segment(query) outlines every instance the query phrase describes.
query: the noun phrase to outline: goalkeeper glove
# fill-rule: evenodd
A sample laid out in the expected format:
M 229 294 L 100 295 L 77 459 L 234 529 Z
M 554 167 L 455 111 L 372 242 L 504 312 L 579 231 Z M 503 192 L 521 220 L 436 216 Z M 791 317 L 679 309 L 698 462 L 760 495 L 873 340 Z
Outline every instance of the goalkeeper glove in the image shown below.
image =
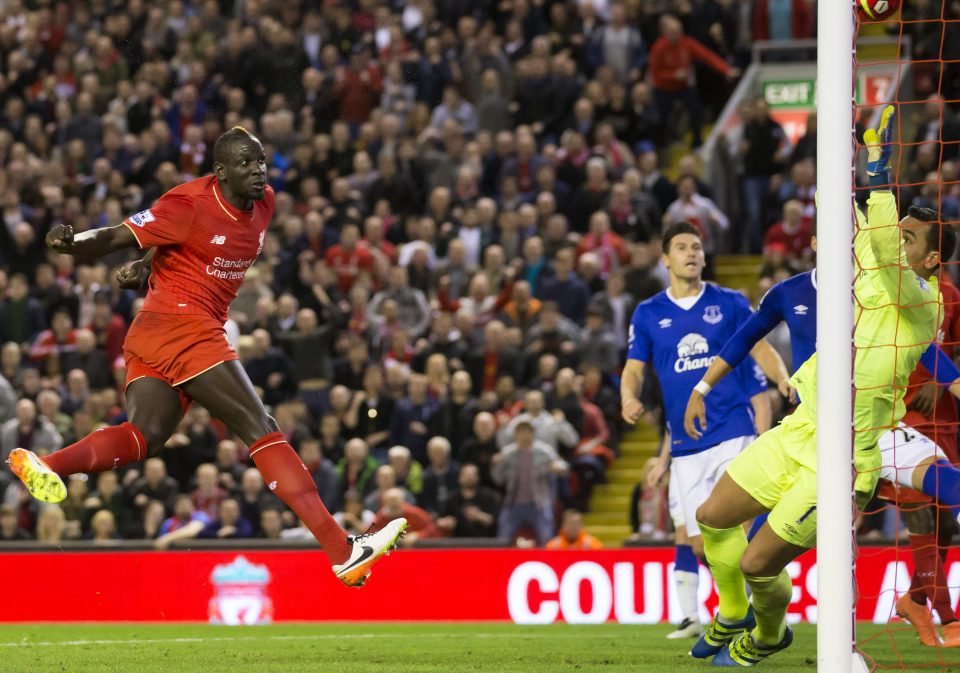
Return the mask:
M 893 148 L 893 130 L 896 120 L 896 108 L 892 105 L 887 105 L 882 112 L 878 129 L 866 129 L 863 139 L 866 146 L 868 155 L 867 172 L 871 179 L 871 183 L 878 184 L 877 178 L 882 178 L 882 184 L 889 184 L 889 172 L 891 168 L 891 159 Z

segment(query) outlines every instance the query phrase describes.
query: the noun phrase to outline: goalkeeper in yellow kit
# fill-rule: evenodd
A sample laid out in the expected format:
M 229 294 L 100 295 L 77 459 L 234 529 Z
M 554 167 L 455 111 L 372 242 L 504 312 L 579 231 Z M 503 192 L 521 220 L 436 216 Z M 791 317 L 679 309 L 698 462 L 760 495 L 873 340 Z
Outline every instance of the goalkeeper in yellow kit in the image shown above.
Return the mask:
M 793 635 L 784 618 L 792 596 L 792 585 L 784 569 L 788 563 L 816 543 L 816 353 L 790 379 L 802 402 L 794 414 L 760 437 L 733 461 L 705 503 L 696 511 L 706 555 L 719 590 L 719 613 L 690 653 L 696 658 L 714 656 L 714 666 L 748 667 L 791 645 Z M 875 187 L 869 198 L 866 218 L 858 209 L 854 249 L 858 270 L 855 282 L 854 440 L 857 502 L 861 507 L 869 500 L 879 477 L 881 458 L 876 439 L 896 425 L 905 413 L 903 399 L 911 372 L 937 333 L 943 314 L 936 277 L 927 278 L 940 262 L 938 215 L 932 210 L 914 208 L 900 221 L 889 175 L 895 108 L 884 109 L 878 131 L 870 128 L 864 135 L 871 186 Z M 768 511 L 769 519 L 749 543 L 740 524 Z M 752 589 L 752 608 L 746 596 L 745 582 Z

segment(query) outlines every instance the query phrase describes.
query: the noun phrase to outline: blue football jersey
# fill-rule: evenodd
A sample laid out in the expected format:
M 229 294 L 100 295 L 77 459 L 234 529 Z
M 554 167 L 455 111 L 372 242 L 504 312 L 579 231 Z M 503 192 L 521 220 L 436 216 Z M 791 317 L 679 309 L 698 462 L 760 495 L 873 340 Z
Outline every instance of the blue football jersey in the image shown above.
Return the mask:
M 737 330 L 752 314 L 748 301 L 740 293 L 705 282 L 703 292 L 691 308 L 683 309 L 664 290 L 638 305 L 631 319 L 629 338 L 628 358 L 651 364 L 660 381 L 668 427 L 671 433 L 671 453 L 675 456 L 689 455 L 703 451 L 729 439 L 756 434 L 750 398 L 767 388 L 765 375 L 749 357 L 713 389 L 709 397 L 707 430 L 699 440 L 689 438 L 683 427 L 684 413 L 691 393 L 723 346 Z
M 757 342 L 767 334 L 781 321 L 786 322 L 790 336 L 792 368 L 795 372 L 816 351 L 817 299 L 816 268 L 782 281 L 773 286 L 762 299 L 756 312 L 737 332 L 723 348 L 718 355 L 733 367 L 743 360 Z M 930 372 L 936 372 L 935 380 L 944 385 L 949 385 L 960 376 L 960 372 L 949 357 L 935 344 L 931 344 L 921 358 L 921 362 Z
M 816 347 L 817 304 L 816 299 L 816 270 L 799 274 L 774 285 L 762 299 L 756 312 L 750 319 L 722 349 L 719 356 L 732 366 L 736 366 L 760 340 L 782 321 L 786 322 L 790 336 L 792 365 L 794 371 L 814 354 Z

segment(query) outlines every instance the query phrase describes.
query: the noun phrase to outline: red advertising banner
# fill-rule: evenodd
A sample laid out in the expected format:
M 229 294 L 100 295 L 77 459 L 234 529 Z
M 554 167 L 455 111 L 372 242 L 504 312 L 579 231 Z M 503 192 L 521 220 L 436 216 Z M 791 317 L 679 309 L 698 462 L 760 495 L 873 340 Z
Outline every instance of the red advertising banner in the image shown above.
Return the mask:
M 672 580 L 673 550 L 669 548 L 633 548 L 590 552 L 558 552 L 515 550 L 427 550 L 399 551 L 378 563 L 367 585 L 361 590 L 344 587 L 333 577 L 326 558 L 320 551 L 70 552 L 0 553 L 0 576 L 11 578 L 30 576 L 37 581 L 6 583 L 0 607 L 0 622 L 91 621 L 179 621 L 250 624 L 280 621 L 510 621 L 523 624 L 616 622 L 642 624 L 680 619 Z M 909 587 L 909 553 L 893 548 L 861 548 L 857 568 L 859 590 L 858 619 L 884 623 L 892 616 L 895 590 Z M 816 555 L 811 551 L 787 567 L 795 588 L 788 619 L 794 622 L 816 620 Z M 707 570 L 701 569 L 701 616 L 705 622 L 716 606 L 716 595 Z M 960 563 L 948 563 L 949 585 L 960 586 Z

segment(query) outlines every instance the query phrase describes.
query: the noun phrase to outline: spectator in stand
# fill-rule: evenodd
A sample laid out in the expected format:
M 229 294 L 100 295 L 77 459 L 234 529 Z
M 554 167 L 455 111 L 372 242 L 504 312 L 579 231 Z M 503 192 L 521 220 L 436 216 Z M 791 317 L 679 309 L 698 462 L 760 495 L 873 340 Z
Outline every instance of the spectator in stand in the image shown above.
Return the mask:
M 695 149 L 702 144 L 701 133 L 702 121 L 701 100 L 696 88 L 695 63 L 699 62 L 733 79 L 739 76 L 740 70 L 731 67 L 716 54 L 695 39 L 683 34 L 683 25 L 675 16 L 667 14 L 660 19 L 660 37 L 652 44 L 649 60 L 650 74 L 654 90 L 654 101 L 661 119 L 666 120 L 672 117 L 674 104 L 680 101 L 689 112 L 692 135 L 692 145 Z
M 253 330 L 253 346 L 250 358 L 244 361 L 243 365 L 252 383 L 263 391 L 262 398 L 265 404 L 273 406 L 292 399 L 297 393 L 296 374 L 291 359 L 280 349 L 272 345 L 270 332 L 265 329 Z
M 523 526 L 532 527 L 538 545 L 543 545 L 552 537 L 555 529 L 552 507 L 553 498 L 552 475 L 566 475 L 569 469 L 567 463 L 560 458 L 551 446 L 535 438 L 533 426 L 530 421 L 523 420 L 513 426 L 512 442 L 508 444 L 494 457 L 493 478 L 506 492 L 498 523 L 498 536 L 512 541 Z
M 673 224 L 684 221 L 691 222 L 701 233 L 705 252 L 706 262 L 705 273 L 710 274 L 709 278 L 715 278 L 715 257 L 720 250 L 718 247 L 723 238 L 724 233 L 729 229 L 729 219 L 712 200 L 697 193 L 697 179 L 693 176 L 687 175 L 679 179 L 677 183 L 678 198 L 666 210 L 663 220 L 665 228 Z
M 28 355 L 30 360 L 45 371 L 49 371 L 53 367 L 59 368 L 59 359 L 63 354 L 71 352 L 75 348 L 76 334 L 71 317 L 66 309 L 59 309 L 53 316 L 51 320 L 51 327 L 39 333 L 30 347 Z
M 350 535 L 358 535 L 368 532 L 376 519 L 376 514 L 364 507 L 364 501 L 357 492 L 351 490 L 344 495 L 344 505 L 342 510 L 337 512 L 333 515 L 338 524 Z
M 452 445 L 460 445 L 469 436 L 474 417 L 480 410 L 479 400 L 472 394 L 473 384 L 469 373 L 463 370 L 454 373 L 451 379 L 449 395 L 441 401 L 438 409 L 431 419 L 430 427 L 432 435 L 448 438 Z
M 393 468 L 396 478 L 397 484 L 405 488 L 416 498 L 421 492 L 423 488 L 423 465 L 412 457 L 411 451 L 406 446 L 394 446 L 387 452 L 388 464 Z
M 0 344 L 10 341 L 22 344 L 32 343 L 36 337 L 46 329 L 46 319 L 42 303 L 29 295 L 29 286 L 27 278 L 22 274 L 13 274 L 10 278 L 7 290 L 7 295 L 0 304 Z
M 437 524 L 446 534 L 455 537 L 475 538 L 495 536 L 501 499 L 500 494 L 495 490 L 481 484 L 479 470 L 476 465 L 468 463 L 461 467 L 457 479 L 457 487 L 450 490 L 447 498 L 440 500 Z
M 17 400 L 17 394 L 10 382 L 0 373 L 0 426 L 15 415 Z M 56 412 L 59 412 L 60 396 L 56 396 Z M 54 423 L 56 428 L 56 422 L 48 416 L 48 420 Z M 38 395 L 38 404 L 41 404 L 41 399 Z M 53 391 L 44 391 L 48 393 Z
M 256 468 L 251 467 L 244 472 L 241 481 L 240 490 L 237 499 L 240 505 L 241 517 L 251 523 L 254 529 L 254 535 L 260 535 L 261 512 L 268 508 L 275 508 L 282 505 L 278 499 L 267 491 L 261 474 Z
M 59 449 L 62 445 L 63 439 L 52 423 L 42 416 L 38 415 L 35 403 L 29 399 L 22 399 L 16 403 L 16 416 L 8 420 L 0 426 L 0 464 L 4 464 L 10 452 L 16 448 L 25 448 L 35 452 L 42 456 Z
M 159 530 L 159 537 L 155 540 L 154 545 L 157 549 L 166 549 L 173 543 L 177 541 L 197 538 L 204 529 L 212 521 L 211 517 L 204 512 L 195 510 L 190 496 L 186 494 L 180 494 L 174 502 L 173 515 L 164 521 Z
M 64 371 L 71 372 L 75 370 L 81 371 L 85 374 L 90 389 L 95 391 L 104 389 L 112 386 L 111 366 L 104 351 L 97 347 L 96 337 L 91 330 L 83 328 L 75 331 L 75 347 L 73 351 L 64 354 L 61 359 L 61 366 Z
M 66 538 L 66 517 L 63 510 L 60 506 L 55 504 L 51 505 L 44 505 L 40 511 L 37 518 L 36 529 L 36 538 L 37 542 L 58 545 Z
M 95 335 L 97 347 L 105 352 L 108 362 L 112 363 L 122 356 L 123 350 L 122 346 L 126 333 L 126 324 L 120 314 L 113 311 L 110 295 L 102 291 L 95 296 L 94 303 L 94 313 L 90 328 Z
M 0 507 L 0 542 L 10 542 L 30 540 L 31 536 L 28 532 L 20 527 L 16 508 L 7 504 L 2 504 Z
M 253 525 L 241 516 L 241 508 L 237 500 L 232 498 L 225 498 L 219 504 L 216 511 L 216 518 L 206 525 L 198 536 L 202 538 L 225 539 L 238 539 L 249 538 L 253 536 Z
M 538 297 L 542 302 L 552 301 L 557 303 L 563 315 L 578 325 L 583 325 L 585 318 L 586 309 L 590 299 L 589 289 L 584 280 L 575 273 L 574 268 L 575 253 L 568 249 L 561 249 L 553 256 L 553 276 L 544 280 Z
M 392 488 L 385 492 L 383 498 L 383 505 L 377 514 L 370 532 L 378 531 L 390 521 L 399 517 L 405 517 L 408 522 L 407 532 L 400 542 L 406 546 L 411 546 L 421 539 L 442 537 L 443 533 L 428 512 L 406 501 L 403 490 L 399 488 Z
M 588 62 L 592 68 L 608 67 L 622 85 L 638 81 L 646 63 L 646 46 L 640 33 L 635 27 L 629 25 L 625 5 L 619 1 L 610 5 L 609 12 L 610 22 L 594 31 L 588 46 Z
M 805 0 L 790 0 L 786 2 L 781 2 L 777 0 L 757 0 L 753 8 L 752 18 L 753 40 L 777 40 L 806 39 L 813 36 L 813 15 L 809 6 Z
M 548 541 L 546 546 L 547 550 L 595 550 L 604 548 L 602 542 L 584 529 L 582 513 L 574 509 L 568 509 L 563 512 L 560 530 L 557 536 Z
M 598 211 L 590 217 L 590 225 L 589 232 L 581 239 L 576 248 L 576 255 L 578 259 L 587 252 L 595 252 L 599 257 L 602 277 L 606 278 L 609 274 L 629 262 L 630 254 L 626 243 L 623 238 L 611 230 L 610 216 L 605 211 Z
M 354 393 L 350 407 L 344 417 L 343 426 L 349 436 L 358 437 L 364 440 L 368 446 L 374 449 L 383 448 L 390 436 L 389 428 L 395 401 L 384 392 L 384 379 L 383 372 L 379 365 L 372 364 L 367 366 L 364 372 L 362 390 Z
M 216 467 L 218 471 L 218 484 L 229 493 L 233 493 L 238 490 L 246 467 L 240 460 L 240 447 L 237 442 L 231 439 L 223 439 L 217 444 L 216 461 Z
M 325 257 L 326 264 L 338 275 L 338 286 L 341 292 L 345 293 L 349 291 L 358 278 L 372 273 L 374 260 L 372 253 L 365 247 L 358 246 L 360 235 L 359 225 L 351 222 L 344 225 L 340 234 L 340 242 L 327 250 Z
M 481 480 L 484 485 L 493 488 L 494 484 L 491 474 L 493 456 L 499 451 L 496 434 L 497 424 L 494 415 L 486 411 L 482 411 L 474 419 L 471 436 L 466 439 L 462 445 L 454 446 L 453 453 L 455 459 L 462 464 L 469 463 L 476 465 L 480 473 Z
M 804 269 L 813 265 L 813 250 L 811 246 L 812 236 L 812 222 L 803 215 L 803 204 L 799 200 L 791 199 L 786 202 L 783 207 L 783 219 L 776 223 L 769 229 L 764 237 L 764 249 L 777 245 L 784 248 L 787 260 Z
M 769 114 L 768 104 L 764 98 L 760 97 L 753 102 L 751 121 L 744 125 L 740 149 L 743 164 L 742 193 L 746 228 L 742 236 L 741 252 L 756 254 L 760 248 L 764 232 L 763 206 L 770 190 L 771 178 L 780 170 L 785 151 L 789 149 L 783 129 Z
M 339 475 L 341 498 L 347 491 L 352 490 L 364 497 L 374 490 L 375 486 L 373 477 L 378 467 L 378 462 L 370 456 L 368 447 L 364 439 L 355 438 L 348 441 L 345 446 L 345 454 L 337 466 L 337 471 Z
M 336 512 L 342 505 L 339 492 L 339 477 L 334 463 L 324 454 L 321 441 L 308 439 L 300 443 L 299 452 L 300 456 L 313 478 L 322 501 L 329 511 Z
M 94 513 L 90 521 L 90 533 L 85 537 L 95 544 L 110 544 L 122 537 L 118 534 L 116 517 L 113 512 L 107 509 L 102 509 Z
M 277 540 L 281 539 L 285 526 L 281 510 L 275 507 L 269 507 L 261 510 L 259 532 L 257 536 L 264 539 L 273 540 Z
M 424 294 L 421 290 L 408 286 L 408 270 L 400 265 L 390 268 L 388 287 L 374 295 L 367 309 L 367 317 L 372 322 L 378 322 L 382 320 L 381 307 L 384 302 L 390 300 L 396 302 L 399 313 L 399 324 L 412 339 L 426 332 L 430 319 L 430 307 Z
M 613 375 L 618 368 L 621 359 L 620 354 L 622 347 L 616 337 L 616 333 L 606 321 L 604 307 L 598 303 L 591 303 L 587 311 L 586 323 L 581 331 L 580 340 L 582 356 L 579 363 L 584 366 L 592 364 L 598 366 L 605 375 Z
M 148 458 L 143 465 L 143 476 L 139 477 L 128 487 L 124 487 L 124 494 L 127 504 L 137 510 L 138 514 L 135 518 L 141 520 L 146 509 L 151 502 L 159 502 L 165 512 L 172 512 L 175 499 L 179 491 L 179 485 L 173 478 L 169 477 L 163 460 L 159 458 Z
M 440 506 L 456 489 L 460 465 L 451 458 L 452 447 L 450 441 L 442 436 L 433 436 L 427 444 L 427 451 L 429 463 L 423 474 L 423 487 L 417 498 L 417 504 L 435 516 Z
M 220 503 L 228 497 L 228 493 L 218 485 L 219 473 L 217 467 L 210 463 L 205 463 L 198 466 L 196 470 L 196 487 L 190 493 L 192 504 L 197 511 L 203 512 L 212 518 L 216 516 Z
M 371 491 L 363 500 L 364 508 L 375 512 L 380 510 L 383 504 L 383 497 L 388 490 L 395 488 L 400 488 L 404 495 L 405 500 L 412 504 L 416 502 L 415 498 L 409 490 L 398 483 L 397 475 L 391 465 L 387 464 L 378 466 L 374 475 L 375 490 Z
M 439 408 L 437 401 L 427 398 L 427 378 L 423 375 L 414 373 L 408 377 L 408 395 L 398 400 L 391 416 L 390 431 L 390 442 L 395 445 L 401 445 L 409 448 L 415 460 L 424 460 L 426 456 L 426 446 L 431 418 Z

